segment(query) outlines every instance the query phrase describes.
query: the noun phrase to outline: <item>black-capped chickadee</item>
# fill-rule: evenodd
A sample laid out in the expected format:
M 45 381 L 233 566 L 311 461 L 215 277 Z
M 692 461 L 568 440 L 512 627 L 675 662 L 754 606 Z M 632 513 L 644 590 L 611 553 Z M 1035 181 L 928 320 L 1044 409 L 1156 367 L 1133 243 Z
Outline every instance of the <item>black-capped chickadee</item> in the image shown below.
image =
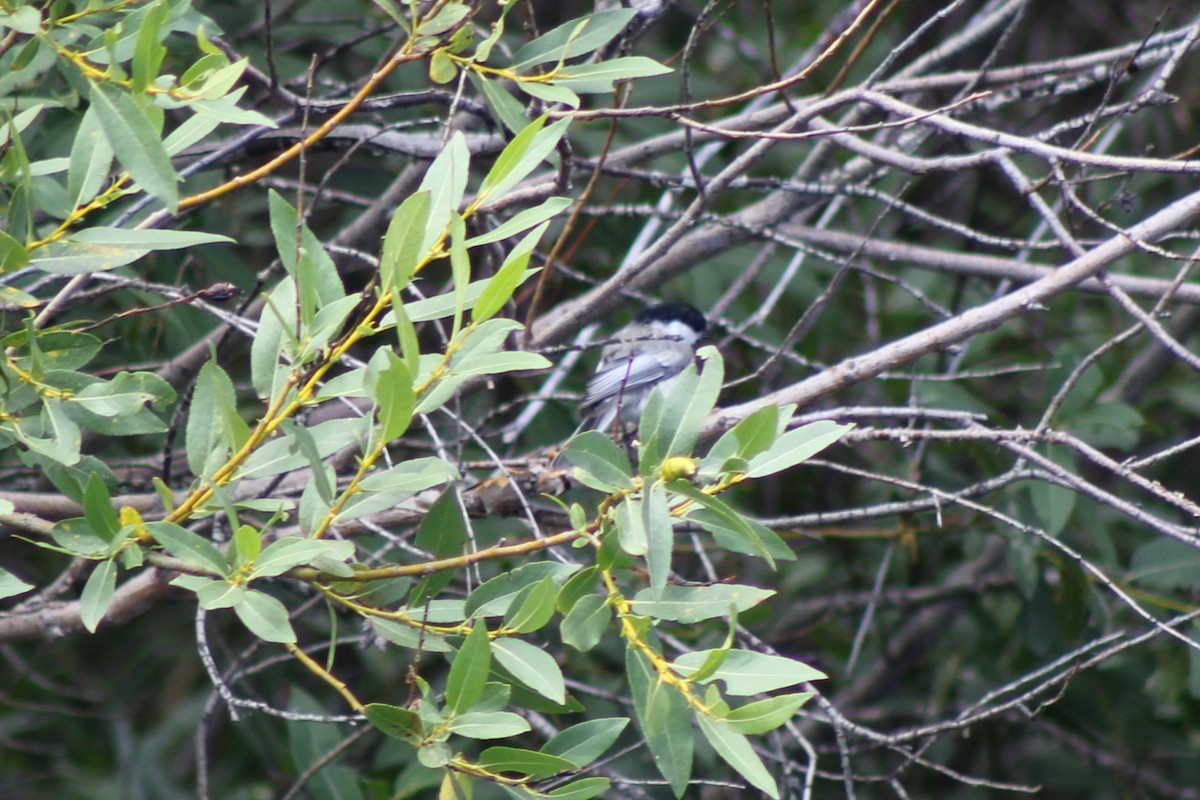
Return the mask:
M 602 349 L 600 361 L 580 402 L 581 424 L 576 433 L 587 430 L 610 432 L 618 421 L 622 432 L 637 424 L 651 392 L 656 386 L 667 392 L 671 383 L 695 358 L 694 346 L 708 328 L 702 313 L 690 305 L 672 302 L 655 305 L 640 311 L 631 323 L 612 337 L 613 341 Z M 560 456 L 553 464 L 555 469 L 567 466 Z

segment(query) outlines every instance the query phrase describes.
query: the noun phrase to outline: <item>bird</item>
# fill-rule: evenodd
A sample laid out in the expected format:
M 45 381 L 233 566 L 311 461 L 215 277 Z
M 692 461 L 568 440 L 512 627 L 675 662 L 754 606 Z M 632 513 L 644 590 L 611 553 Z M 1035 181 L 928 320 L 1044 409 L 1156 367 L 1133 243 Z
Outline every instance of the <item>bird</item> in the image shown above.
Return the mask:
M 610 431 L 617 425 L 622 433 L 636 425 L 652 391 L 658 386 L 665 393 L 672 382 L 695 358 L 695 346 L 707 329 L 707 322 L 703 314 L 693 306 L 676 302 L 667 302 L 645 308 L 636 315 L 632 323 L 620 330 L 602 350 L 600 360 L 579 404 L 581 422 L 574 435 L 587 430 Z M 561 454 L 552 465 L 555 469 L 565 467 Z

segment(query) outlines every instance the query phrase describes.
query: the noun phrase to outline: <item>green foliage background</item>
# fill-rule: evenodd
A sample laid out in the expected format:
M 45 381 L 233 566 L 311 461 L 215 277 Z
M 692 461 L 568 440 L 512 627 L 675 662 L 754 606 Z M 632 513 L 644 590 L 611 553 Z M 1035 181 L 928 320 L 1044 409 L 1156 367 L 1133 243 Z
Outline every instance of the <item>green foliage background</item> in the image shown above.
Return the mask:
M 647 3 L 638 14 L 580 3 L 211 2 L 0 2 L 3 377 L 1 423 L 0 797 L 652 797 L 973 797 L 1028 793 L 1084 798 L 1200 796 L 1194 733 L 1200 695 L 1194 469 L 1196 293 L 1189 272 L 1197 230 L 1189 214 L 1102 268 L 1139 306 L 1094 281 L 893 357 L 888 346 L 969 314 L 1075 262 L 1195 192 L 1196 20 L 1168 4 L 875 3 Z M 544 459 L 574 428 L 568 392 L 544 382 L 590 322 L 604 335 L 653 298 L 682 299 L 710 312 L 718 351 L 643 427 L 641 464 L 601 436 L 581 436 L 570 448 L 578 485 L 566 492 Z M 759 399 L 800 403 L 792 433 Z M 499 740 L 475 741 L 461 717 L 481 713 Z M 666 609 L 676 597 L 720 607 L 711 614 Z M 384 624 L 375 612 L 399 610 L 430 625 Z M 482 553 L 429 575 L 407 566 Z M 587 349 L 562 386 L 578 389 L 592 354 Z

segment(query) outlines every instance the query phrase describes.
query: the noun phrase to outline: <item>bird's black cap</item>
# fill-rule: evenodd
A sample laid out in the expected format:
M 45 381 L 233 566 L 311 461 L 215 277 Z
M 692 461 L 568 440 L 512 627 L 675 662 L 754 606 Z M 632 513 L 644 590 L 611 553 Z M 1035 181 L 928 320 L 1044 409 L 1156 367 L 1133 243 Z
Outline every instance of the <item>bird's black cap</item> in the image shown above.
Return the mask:
M 667 322 L 679 321 L 685 323 L 699 334 L 704 333 L 707 327 L 707 322 L 703 314 L 693 306 L 681 303 L 669 302 L 648 307 L 640 311 L 635 317 L 635 322 L 641 324 L 656 322 Z

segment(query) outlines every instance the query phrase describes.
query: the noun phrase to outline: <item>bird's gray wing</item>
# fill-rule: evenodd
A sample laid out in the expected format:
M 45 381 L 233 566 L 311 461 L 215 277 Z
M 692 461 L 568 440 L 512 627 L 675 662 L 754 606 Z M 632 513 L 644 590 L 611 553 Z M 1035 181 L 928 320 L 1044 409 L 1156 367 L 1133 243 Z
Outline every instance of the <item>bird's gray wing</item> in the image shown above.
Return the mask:
M 587 386 L 580 407 L 585 416 L 594 408 L 621 395 L 674 376 L 682 371 L 694 358 L 694 352 L 688 344 L 680 342 L 658 342 L 654 348 L 637 348 L 623 356 L 613 357 L 606 354 Z

